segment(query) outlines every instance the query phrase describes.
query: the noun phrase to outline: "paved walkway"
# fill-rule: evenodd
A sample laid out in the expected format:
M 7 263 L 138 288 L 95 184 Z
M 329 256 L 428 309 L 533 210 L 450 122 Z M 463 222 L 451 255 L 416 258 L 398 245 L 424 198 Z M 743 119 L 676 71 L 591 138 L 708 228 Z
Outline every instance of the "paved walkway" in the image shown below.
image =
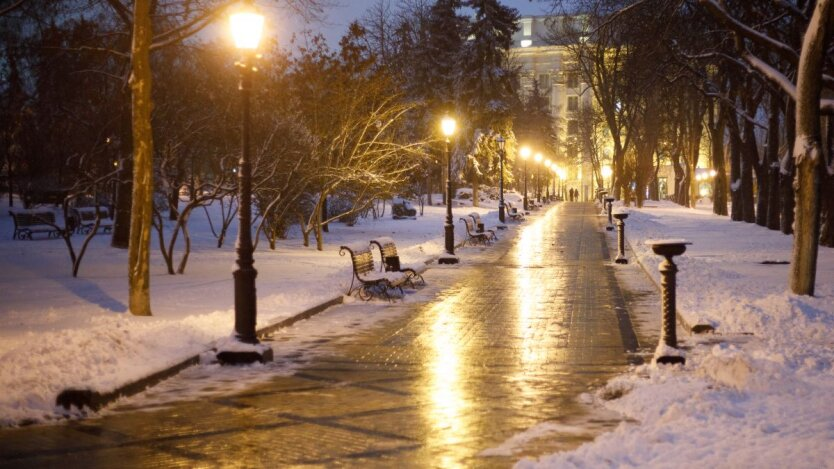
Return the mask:
M 521 229 L 515 240 L 506 240 L 458 267 L 432 269 L 425 276 L 439 294 L 425 303 L 396 305 L 402 313 L 326 350 L 327 354 L 308 361 L 292 376 L 275 376 L 239 391 L 137 411 L 114 412 L 99 418 L 59 424 L 0 430 L 0 465 L 113 467 L 202 466 L 272 466 L 288 464 L 430 467 L 505 467 L 523 456 L 535 456 L 578 445 L 612 422 L 590 419 L 575 397 L 625 368 L 629 351 L 637 348 L 636 340 L 614 277 L 596 212 L 590 204 L 564 203 Z M 556 422 L 545 437 L 502 446 L 511 436 L 543 422 Z M 323 313 L 339 315 L 348 305 Z M 464 259 L 475 250 L 459 252 Z

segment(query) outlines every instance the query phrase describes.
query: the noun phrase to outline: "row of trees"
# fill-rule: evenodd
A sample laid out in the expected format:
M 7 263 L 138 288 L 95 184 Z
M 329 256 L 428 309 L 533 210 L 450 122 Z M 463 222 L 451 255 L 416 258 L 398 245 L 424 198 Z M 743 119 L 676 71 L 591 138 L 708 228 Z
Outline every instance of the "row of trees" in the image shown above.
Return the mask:
M 699 196 L 695 176 L 701 155 L 707 154 L 716 175 L 713 181 L 713 211 L 726 216 L 729 200 L 731 219 L 762 225 L 795 236 L 790 285 L 795 294 L 813 294 L 818 243 L 834 247 L 834 184 L 832 158 L 834 151 L 834 100 L 829 99 L 834 88 L 834 7 L 831 0 L 779 0 L 756 2 L 724 0 L 587 0 L 556 3 L 566 15 L 551 27 L 551 42 L 565 45 L 584 79 L 594 91 L 595 107 L 584 112 L 581 136 L 587 153 L 592 153 L 594 126 L 603 123 L 612 141 L 613 185 L 616 196 L 641 204 L 646 193 L 657 195 L 657 173 L 660 166 L 671 163 L 675 172 L 675 198 L 679 204 L 694 206 Z
M 239 152 L 239 101 L 236 92 L 235 52 L 226 41 L 211 42 L 194 37 L 237 2 L 214 0 L 160 3 L 152 0 L 25 0 L 5 3 L 0 15 L 2 42 L 2 156 L 9 189 L 39 201 L 58 194 L 74 200 L 92 194 L 92 204 L 114 203 L 117 211 L 112 245 L 129 248 L 130 311 L 139 315 L 150 315 L 149 257 L 151 236 L 156 235 L 170 274 L 185 272 L 190 247 L 189 216 L 211 203 L 223 204 L 222 219 L 211 223 L 220 247 L 236 211 L 236 162 Z M 335 51 L 320 37 L 304 33 L 289 45 L 269 44 L 264 50 L 254 94 L 253 141 L 258 142 L 253 164 L 257 230 L 272 248 L 293 224 L 300 226 L 306 246 L 313 235 L 320 250 L 328 222 L 350 219 L 375 208 L 375 201 L 399 194 L 429 193 L 441 166 L 436 124 L 442 114 L 456 114 L 462 128 L 455 151 L 455 177 L 459 171 L 476 187 L 497 178 L 497 150 L 492 137 L 501 132 L 513 153 L 512 117 L 526 101 L 517 96 L 516 74 L 508 54 L 518 14 L 493 0 L 409 2 L 390 16 L 391 4 L 383 0 L 360 23 L 353 24 Z M 276 5 L 310 17 L 322 11 L 317 0 L 275 0 Z M 476 12 L 471 19 L 458 14 L 464 6 Z M 185 246 L 179 255 L 174 246 Z

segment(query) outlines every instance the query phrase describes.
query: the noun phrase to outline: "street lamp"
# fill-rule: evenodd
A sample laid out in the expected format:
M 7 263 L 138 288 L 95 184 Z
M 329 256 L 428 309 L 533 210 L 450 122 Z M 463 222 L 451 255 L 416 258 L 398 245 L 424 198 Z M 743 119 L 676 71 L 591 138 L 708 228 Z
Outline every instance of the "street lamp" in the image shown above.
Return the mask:
M 524 163 L 524 186 L 523 205 L 524 211 L 529 210 L 528 202 L 527 185 L 527 161 L 531 155 L 531 151 L 529 147 L 525 146 L 520 149 L 520 155 Z
M 217 358 L 222 363 L 234 364 L 272 361 L 272 349 L 259 343 L 256 333 L 257 301 L 255 281 L 257 272 L 253 265 L 253 245 L 251 235 L 251 198 L 250 125 L 250 100 L 252 76 L 257 70 L 254 64 L 264 22 L 264 16 L 257 12 L 250 1 L 246 1 L 241 8 L 230 16 L 230 25 L 235 44 L 242 55 L 240 60 L 235 64 L 240 74 L 239 88 L 242 104 L 241 153 L 237 173 L 239 190 L 238 235 L 236 244 L 237 266 L 233 273 L 235 314 L 234 339 L 226 346 L 222 344 L 218 346 Z
M 601 168 L 601 174 L 603 178 L 603 182 L 605 185 L 605 180 L 610 178 L 612 176 L 613 172 L 612 168 L 608 165 L 606 165 Z
M 536 181 L 536 198 L 537 202 L 541 202 L 540 179 L 540 166 L 537 166 Z M 535 153 L 534 159 L 536 163 L 541 163 L 543 159 L 542 153 Z
M 454 228 L 452 214 L 452 193 L 451 172 L 452 168 L 451 164 L 450 139 L 454 134 L 456 129 L 456 121 L 452 118 L 446 115 L 441 121 L 441 130 L 445 138 L 445 148 L 447 163 L 446 196 L 446 221 L 444 226 L 445 230 L 445 254 L 438 259 L 439 264 L 456 264 L 460 260 L 455 256 L 454 249 Z
M 499 179 L 499 220 L 501 223 L 505 223 L 505 210 L 504 197 L 503 180 L 504 168 L 505 146 L 505 139 L 499 134 L 496 140 L 499 148 L 499 172 L 500 170 Z

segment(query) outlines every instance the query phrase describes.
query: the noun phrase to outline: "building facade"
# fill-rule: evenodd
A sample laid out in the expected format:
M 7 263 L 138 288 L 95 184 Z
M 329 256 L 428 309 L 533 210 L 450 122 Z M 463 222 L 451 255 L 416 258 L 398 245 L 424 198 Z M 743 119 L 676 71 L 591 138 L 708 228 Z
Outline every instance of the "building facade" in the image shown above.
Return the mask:
M 514 64 L 520 68 L 520 86 L 524 94 L 531 94 L 536 80 L 540 89 L 548 98 L 556 132 L 558 137 L 557 154 L 545 155 L 565 167 L 567 175 L 564 185 L 566 190 L 570 188 L 578 190 L 582 200 L 591 200 L 595 191 L 592 181 L 592 170 L 589 155 L 583 155 L 577 140 L 579 129 L 578 113 L 581 107 L 593 105 L 593 97 L 591 89 L 582 79 L 567 47 L 558 45 L 553 45 L 547 40 L 553 27 L 557 27 L 563 17 L 551 16 L 525 16 L 520 18 L 518 31 L 514 34 L 511 55 Z M 569 161 L 573 164 L 564 164 Z

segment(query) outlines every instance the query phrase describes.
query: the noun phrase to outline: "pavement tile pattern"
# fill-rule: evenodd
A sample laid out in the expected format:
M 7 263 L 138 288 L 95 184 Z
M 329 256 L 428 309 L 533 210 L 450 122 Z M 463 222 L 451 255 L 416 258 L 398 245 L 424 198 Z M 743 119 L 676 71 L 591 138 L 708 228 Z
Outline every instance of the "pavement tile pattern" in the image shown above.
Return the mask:
M 404 313 L 337 344 L 289 376 L 277 376 L 239 391 L 149 408 L 111 412 L 101 417 L 55 424 L 0 430 L 0 467 L 184 467 L 343 466 L 382 467 L 508 467 L 515 461 L 578 446 L 618 421 L 593 418 L 576 398 L 625 368 L 638 344 L 616 281 L 598 216 L 592 204 L 563 202 L 520 228 L 516 238 L 504 240 L 467 261 L 468 248 L 458 253 L 465 260 L 460 266 L 431 269 L 425 279 L 440 286 L 438 295 L 423 303 L 397 305 Z M 543 422 L 555 422 L 580 431 L 552 432 L 500 451 L 483 452 L 497 447 L 516 434 Z M 321 314 L 337 314 L 346 305 Z

